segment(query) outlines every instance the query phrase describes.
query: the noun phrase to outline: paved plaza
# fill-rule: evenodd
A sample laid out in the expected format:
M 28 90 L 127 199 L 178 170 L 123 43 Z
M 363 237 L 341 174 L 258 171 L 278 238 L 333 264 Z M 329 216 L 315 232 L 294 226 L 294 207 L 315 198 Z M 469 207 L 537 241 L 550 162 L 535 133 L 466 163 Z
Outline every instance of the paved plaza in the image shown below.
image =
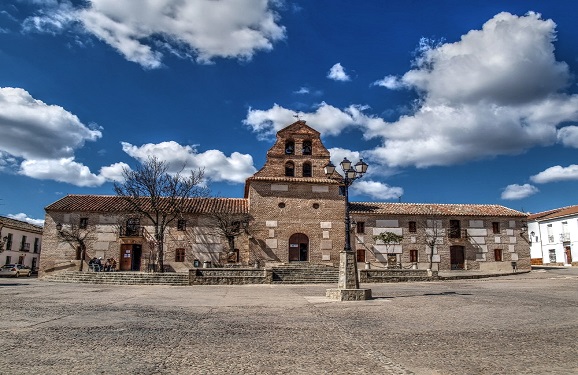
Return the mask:
M 260 285 L 238 286 L 125 286 L 52 283 L 33 278 L 0 279 L 0 349 L 0 374 L 418 374 L 422 375 L 461 374 L 578 374 L 578 271 L 574 269 L 552 269 L 490 279 L 362 285 L 373 290 L 373 301 L 338 302 L 325 299 L 325 289 L 335 285 Z

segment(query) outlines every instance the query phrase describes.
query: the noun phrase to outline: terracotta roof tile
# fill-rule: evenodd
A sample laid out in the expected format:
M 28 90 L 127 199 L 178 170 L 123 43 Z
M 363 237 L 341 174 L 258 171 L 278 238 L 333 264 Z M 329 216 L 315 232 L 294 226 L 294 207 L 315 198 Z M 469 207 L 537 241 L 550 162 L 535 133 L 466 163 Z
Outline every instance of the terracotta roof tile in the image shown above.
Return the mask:
M 528 219 L 531 220 L 538 220 L 536 221 L 558 218 L 566 216 L 578 214 L 578 204 L 573 206 L 568 206 L 542 212 L 529 215 Z
M 7 228 L 17 229 L 30 232 L 41 234 L 43 230 L 43 227 L 32 224 L 22 221 L 2 216 L 0 216 L 0 224 Z
M 328 184 L 340 184 L 337 181 L 326 178 L 318 178 L 296 177 L 270 177 L 262 176 L 264 177 L 256 176 L 252 176 L 246 180 L 247 182 L 252 181 L 260 181 L 283 182 L 296 182 L 303 183 L 303 182 L 307 183 Z
M 131 212 L 129 204 L 122 198 L 118 196 L 96 195 L 68 195 L 44 208 L 47 211 L 89 212 Z M 185 200 L 184 212 L 193 214 L 215 212 L 248 213 L 248 204 L 246 199 L 236 198 L 189 198 Z M 141 198 L 145 200 L 149 198 Z
M 523 218 L 528 216 L 525 213 L 499 205 L 454 204 L 433 204 L 411 203 L 394 203 L 372 202 L 350 202 L 350 212 L 361 214 L 379 214 L 402 215 L 420 215 L 443 216 L 476 216 L 509 217 L 518 217 Z

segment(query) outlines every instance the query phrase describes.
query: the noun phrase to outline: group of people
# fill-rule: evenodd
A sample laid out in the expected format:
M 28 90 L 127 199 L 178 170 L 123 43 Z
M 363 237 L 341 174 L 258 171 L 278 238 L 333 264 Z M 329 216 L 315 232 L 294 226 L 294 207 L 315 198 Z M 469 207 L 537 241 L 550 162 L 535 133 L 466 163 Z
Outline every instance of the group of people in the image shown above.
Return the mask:
M 102 262 L 102 257 L 97 258 L 95 257 L 89 261 L 89 266 L 93 271 L 98 272 L 104 271 L 105 272 L 109 272 L 116 271 L 117 264 L 115 259 L 113 258 L 107 258 L 103 265 Z

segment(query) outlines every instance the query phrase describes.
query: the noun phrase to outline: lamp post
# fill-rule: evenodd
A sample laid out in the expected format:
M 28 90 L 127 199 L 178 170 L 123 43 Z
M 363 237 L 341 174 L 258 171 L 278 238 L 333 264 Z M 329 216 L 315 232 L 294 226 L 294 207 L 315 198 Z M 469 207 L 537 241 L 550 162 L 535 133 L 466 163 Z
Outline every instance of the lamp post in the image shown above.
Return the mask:
M 343 189 L 345 205 L 345 238 L 344 249 L 340 253 L 339 276 L 338 289 L 328 289 L 326 295 L 332 299 L 345 300 L 362 300 L 371 299 L 371 289 L 360 289 L 357 268 L 357 261 L 356 256 L 351 247 L 351 237 L 350 233 L 351 227 L 351 222 L 348 193 L 349 187 L 354 181 L 360 178 L 366 173 L 368 166 L 362 159 L 352 167 L 352 162 L 345 158 L 340 164 L 343 174 L 341 174 L 335 171 L 336 167 L 330 162 L 324 167 L 324 171 L 327 178 L 337 181 Z

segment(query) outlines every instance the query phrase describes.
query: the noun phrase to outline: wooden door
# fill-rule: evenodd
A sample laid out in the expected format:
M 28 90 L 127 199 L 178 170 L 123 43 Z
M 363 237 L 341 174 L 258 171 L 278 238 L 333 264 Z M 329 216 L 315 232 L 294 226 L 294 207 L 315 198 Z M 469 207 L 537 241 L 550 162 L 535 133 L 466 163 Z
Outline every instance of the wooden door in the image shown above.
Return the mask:
M 130 271 L 132 268 L 132 245 L 130 244 L 123 244 L 122 246 L 121 244 L 120 265 L 120 270 L 123 271 Z
M 296 233 L 291 236 L 289 240 L 288 261 L 308 261 L 308 243 L 309 245 L 308 237 L 304 234 L 300 233 Z
M 566 264 L 572 264 L 572 260 L 571 249 L 570 247 L 566 247 L 565 249 L 566 259 Z
M 450 249 L 450 255 L 451 269 L 454 270 L 463 270 L 464 268 L 464 247 L 462 246 L 451 246 Z

